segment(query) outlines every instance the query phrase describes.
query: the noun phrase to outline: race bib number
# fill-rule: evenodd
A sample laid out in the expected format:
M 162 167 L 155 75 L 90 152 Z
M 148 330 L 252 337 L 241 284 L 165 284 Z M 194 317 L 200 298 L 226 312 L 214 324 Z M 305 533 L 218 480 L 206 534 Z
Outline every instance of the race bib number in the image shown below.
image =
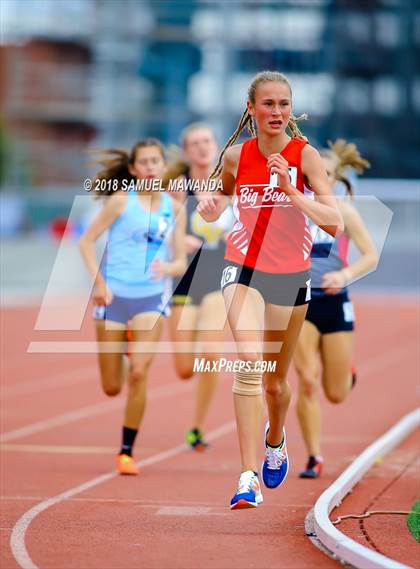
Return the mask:
M 345 322 L 354 322 L 355 318 L 353 305 L 354 304 L 350 301 L 343 303 L 343 308 L 344 318 Z
M 233 266 L 228 266 L 223 270 L 221 282 L 221 288 L 223 288 L 228 284 L 234 282 L 237 274 L 238 268 Z
M 309 302 L 311 299 L 311 280 L 310 278 L 307 282 L 306 280 L 306 293 L 305 302 Z
M 93 319 L 98 320 L 104 320 L 105 318 L 105 311 L 106 307 L 102 305 L 98 305 L 93 307 Z
M 292 186 L 296 187 L 297 183 L 297 168 L 295 167 L 290 167 L 288 168 L 290 181 Z
M 292 186 L 296 187 L 297 181 L 297 168 L 295 167 L 289 167 L 288 170 L 290 182 Z M 278 174 L 273 172 L 270 176 L 270 181 L 269 186 L 272 187 L 279 187 L 278 178 Z

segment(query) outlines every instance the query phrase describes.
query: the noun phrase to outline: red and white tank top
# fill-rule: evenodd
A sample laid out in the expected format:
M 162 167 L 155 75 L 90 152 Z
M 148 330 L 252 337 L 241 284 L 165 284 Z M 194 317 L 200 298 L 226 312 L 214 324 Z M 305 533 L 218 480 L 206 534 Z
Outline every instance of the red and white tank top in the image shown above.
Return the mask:
M 225 259 L 263 272 L 278 273 L 286 273 L 301 272 L 310 268 L 310 254 L 312 246 L 312 240 L 307 218 L 292 202 L 289 197 L 277 184 L 277 175 L 271 176 L 267 166 L 267 161 L 258 148 L 257 138 L 252 138 L 243 144 L 237 171 L 234 204 L 233 206 L 236 222 L 228 237 Z M 306 141 L 295 138 L 290 140 L 280 154 L 288 161 L 291 184 L 303 193 L 310 192 L 305 188 L 301 165 L 301 157 Z

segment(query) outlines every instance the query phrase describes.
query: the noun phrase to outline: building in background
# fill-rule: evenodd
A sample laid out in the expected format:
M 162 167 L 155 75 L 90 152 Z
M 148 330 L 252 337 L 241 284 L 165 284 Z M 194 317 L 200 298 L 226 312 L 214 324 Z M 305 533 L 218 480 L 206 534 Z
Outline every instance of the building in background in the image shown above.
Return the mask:
M 295 113 L 308 112 L 310 119 L 303 129 L 317 147 L 340 135 L 355 141 L 373 164 L 369 176 L 376 178 L 418 178 L 418 134 L 413 126 L 420 113 L 420 83 L 418 72 L 420 49 L 420 13 L 414 0 L 293 0 L 225 2 L 198 0 L 161 1 L 99 0 L 2 0 L 1 73 L 0 99 L 3 110 L 1 145 L 2 184 L 10 191 L 26 194 L 31 225 L 41 224 L 71 203 L 72 196 L 82 192 L 82 180 L 90 173 L 86 147 L 129 146 L 141 136 L 157 136 L 166 143 L 176 143 L 181 129 L 192 120 L 205 120 L 215 127 L 221 143 L 232 133 L 245 106 L 247 85 L 254 74 L 263 69 L 278 69 L 288 75 L 293 83 Z
M 16 193 L 25 196 L 28 208 L 30 227 L 42 225 L 55 216 L 66 213 L 76 193 L 80 193 L 82 180 L 88 175 L 89 147 L 128 144 L 139 136 L 139 125 L 144 99 L 150 98 L 151 85 L 138 74 L 142 51 L 141 37 L 153 27 L 153 16 L 146 3 L 127 2 L 122 15 L 119 2 L 95 0 L 56 1 L 52 0 L 29 0 L 23 4 L 15 0 L 6 0 L 2 5 L 2 31 L 0 51 L 1 75 L 0 101 L 3 111 L 2 128 L 2 182 L 7 194 Z
M 15 175 L 12 179 L 15 184 L 25 183 L 42 188 L 52 184 L 73 185 L 78 183 L 82 164 L 84 149 L 95 139 L 96 127 L 93 115 L 90 111 L 90 74 L 92 55 L 89 45 L 60 38 L 47 38 L 31 38 L 22 45 L 5 46 L 1 48 L 6 80 L 3 84 L 2 97 L 6 113 L 5 126 L 13 138 L 14 147 Z

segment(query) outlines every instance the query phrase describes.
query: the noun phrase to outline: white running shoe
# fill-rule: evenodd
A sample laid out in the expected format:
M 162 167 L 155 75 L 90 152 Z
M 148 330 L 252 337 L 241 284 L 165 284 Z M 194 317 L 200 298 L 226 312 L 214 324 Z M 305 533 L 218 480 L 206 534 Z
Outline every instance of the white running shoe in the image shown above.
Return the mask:
M 254 508 L 263 502 L 263 498 L 258 476 L 251 469 L 242 473 L 239 480 L 237 490 L 230 503 L 230 509 L 237 509 Z

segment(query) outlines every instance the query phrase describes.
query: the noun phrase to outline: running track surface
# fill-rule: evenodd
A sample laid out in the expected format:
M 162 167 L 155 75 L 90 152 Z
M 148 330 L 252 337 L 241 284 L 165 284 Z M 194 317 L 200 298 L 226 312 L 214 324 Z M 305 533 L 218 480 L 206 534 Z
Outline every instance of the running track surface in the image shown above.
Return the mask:
M 80 332 L 33 332 L 37 308 L 6 308 L 2 314 L 1 465 L 1 568 L 14 568 L 29 562 L 41 568 L 218 568 L 327 568 L 340 566 L 313 546 L 304 533 L 304 517 L 324 488 L 368 445 L 418 404 L 418 301 L 407 297 L 356 297 L 358 328 L 355 350 L 360 381 L 343 406 L 324 405 L 324 434 L 325 476 L 315 481 L 298 480 L 297 474 L 306 459 L 292 406 L 288 419 L 288 443 L 291 467 L 287 483 L 278 490 L 264 492 L 264 504 L 257 509 L 230 513 L 228 505 L 239 475 L 239 457 L 234 429 L 230 376 L 223 377 L 209 418 L 207 432 L 214 437 L 210 451 L 202 455 L 183 448 L 184 433 L 189 426 L 195 383 L 176 380 L 169 354 L 158 356 L 152 367 L 149 388 L 150 398 L 135 457 L 145 463 L 139 477 L 113 477 L 114 456 L 119 444 L 124 397 L 108 399 L 100 392 L 95 355 L 27 354 L 27 345 L 34 340 L 76 340 L 93 338 L 91 321 L 87 318 Z M 68 490 L 65 499 L 47 500 Z M 292 372 L 290 378 L 294 392 L 297 380 Z M 392 546 L 385 552 L 392 556 Z

